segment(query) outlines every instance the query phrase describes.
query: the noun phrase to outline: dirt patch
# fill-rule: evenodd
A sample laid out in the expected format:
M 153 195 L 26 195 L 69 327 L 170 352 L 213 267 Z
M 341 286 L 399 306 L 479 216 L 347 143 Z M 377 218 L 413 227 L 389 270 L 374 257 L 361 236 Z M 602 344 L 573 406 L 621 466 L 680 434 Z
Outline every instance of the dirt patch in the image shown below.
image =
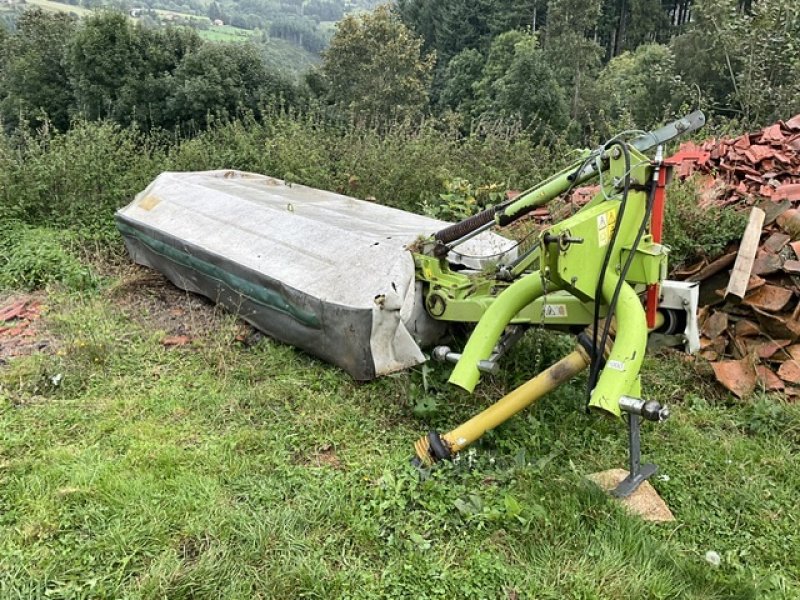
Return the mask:
M 187 536 L 183 537 L 179 540 L 177 552 L 179 559 L 185 562 L 194 562 L 205 552 L 209 549 L 212 540 L 210 536 L 205 535 L 200 537 L 194 536 Z
M 110 289 L 106 294 L 122 309 L 125 314 L 148 330 L 165 332 L 165 346 L 177 346 L 187 344 L 194 338 L 199 337 L 219 329 L 229 317 L 229 312 L 202 296 L 182 290 L 175 286 L 160 273 L 137 265 L 133 265 L 122 274 L 120 283 Z M 253 331 L 242 321 L 240 325 L 245 338 Z
M 338 470 L 343 469 L 341 461 L 337 455 L 333 444 L 325 444 L 315 449 L 311 454 L 298 453 L 294 455 L 293 460 L 294 464 L 302 465 L 312 467 L 326 467 Z
M 9 359 L 20 356 L 24 356 L 50 349 L 52 344 L 40 317 L 46 309 L 43 301 L 44 297 L 40 294 L 16 294 L 0 296 L 0 366 L 6 364 Z

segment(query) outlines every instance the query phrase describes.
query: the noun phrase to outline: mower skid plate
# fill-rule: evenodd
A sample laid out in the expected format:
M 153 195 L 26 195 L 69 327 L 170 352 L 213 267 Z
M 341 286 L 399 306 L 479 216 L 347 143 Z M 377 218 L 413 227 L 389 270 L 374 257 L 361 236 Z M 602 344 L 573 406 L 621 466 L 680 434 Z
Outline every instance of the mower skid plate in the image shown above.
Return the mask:
M 420 348 L 435 343 L 445 326 L 429 317 L 424 309 L 421 285 L 415 281 L 414 261 L 406 247 L 450 224 L 442 221 L 329 192 L 290 183 L 267 176 L 230 170 L 205 172 L 163 172 L 127 206 L 117 212 L 116 221 L 133 261 L 164 273 L 176 286 L 220 303 L 268 335 L 343 368 L 357 380 L 367 380 L 424 362 L 425 358 Z M 487 232 L 459 246 L 459 262 L 468 269 L 479 269 L 483 261 L 463 256 L 493 256 L 506 250 L 513 259 L 513 242 Z

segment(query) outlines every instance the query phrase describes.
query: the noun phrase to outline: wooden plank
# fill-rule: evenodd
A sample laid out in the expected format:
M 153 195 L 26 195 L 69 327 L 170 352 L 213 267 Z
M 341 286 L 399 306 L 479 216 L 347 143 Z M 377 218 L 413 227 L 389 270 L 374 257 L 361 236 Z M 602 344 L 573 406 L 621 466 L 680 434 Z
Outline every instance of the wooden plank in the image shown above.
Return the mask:
M 745 295 L 758 248 L 763 225 L 765 218 L 765 212 L 755 206 L 751 211 L 748 223 L 745 230 L 724 297 L 735 296 L 741 300 Z

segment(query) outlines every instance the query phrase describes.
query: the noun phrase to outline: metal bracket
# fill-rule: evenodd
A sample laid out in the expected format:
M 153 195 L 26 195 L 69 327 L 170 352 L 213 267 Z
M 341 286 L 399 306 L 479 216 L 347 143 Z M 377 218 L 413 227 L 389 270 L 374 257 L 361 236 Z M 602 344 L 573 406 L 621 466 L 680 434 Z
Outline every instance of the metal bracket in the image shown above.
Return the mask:
M 481 372 L 496 375 L 499 371 L 499 361 L 512 346 L 516 344 L 525 332 L 525 328 L 519 325 L 510 325 L 506 329 L 503 335 L 498 342 L 489 358 L 478 362 L 478 368 Z M 435 361 L 457 363 L 461 358 L 461 354 L 454 352 L 447 346 L 438 346 L 434 348 L 432 355 Z
M 641 421 L 646 419 L 657 422 L 665 421 L 669 416 L 669 409 L 656 401 L 646 401 L 641 399 L 624 396 L 620 399 L 620 408 L 625 413 L 628 426 L 629 454 L 629 475 L 619 483 L 615 489 L 611 491 L 612 495 L 618 498 L 625 498 L 631 495 L 645 481 L 657 472 L 658 466 L 652 463 L 641 464 Z

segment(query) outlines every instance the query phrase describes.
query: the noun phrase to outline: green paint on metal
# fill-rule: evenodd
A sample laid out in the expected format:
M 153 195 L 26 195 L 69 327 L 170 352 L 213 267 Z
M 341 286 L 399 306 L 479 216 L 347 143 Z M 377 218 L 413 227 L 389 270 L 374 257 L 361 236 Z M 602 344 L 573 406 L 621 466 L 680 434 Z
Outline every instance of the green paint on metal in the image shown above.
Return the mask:
M 613 347 L 607 359 L 606 364 L 591 395 L 589 406 L 606 412 L 618 417 L 620 414 L 619 401 L 622 395 L 635 394 L 638 390 L 638 379 L 646 348 L 648 334 L 644 309 L 638 296 L 630 285 L 623 283 L 616 306 L 615 316 L 616 330 Z M 610 302 L 619 278 L 613 273 L 607 272 L 602 288 L 602 295 L 606 303 Z
M 146 246 L 152 251 L 168 259 L 185 267 L 192 269 L 225 285 L 255 303 L 288 315 L 304 325 L 317 329 L 321 328 L 320 319 L 313 313 L 302 309 L 288 302 L 283 296 L 276 292 L 247 280 L 208 262 L 181 251 L 170 245 L 155 239 L 117 219 L 117 227 L 123 234 L 136 239 Z
M 536 207 L 546 204 L 567 190 L 573 185 L 578 184 L 591 178 L 591 174 L 584 176 L 573 182 L 572 177 L 588 155 L 588 150 L 580 159 L 538 185 L 522 193 L 514 202 L 498 213 L 496 219 L 499 223 L 503 218 L 512 219 L 525 213 Z
M 461 357 L 450 376 L 449 383 L 455 384 L 470 392 L 474 390 L 480 376 L 477 363 L 489 358 L 504 329 L 520 310 L 544 294 L 545 288 L 539 272 L 535 272 L 518 280 L 504 290 L 489 306 L 470 337 Z

